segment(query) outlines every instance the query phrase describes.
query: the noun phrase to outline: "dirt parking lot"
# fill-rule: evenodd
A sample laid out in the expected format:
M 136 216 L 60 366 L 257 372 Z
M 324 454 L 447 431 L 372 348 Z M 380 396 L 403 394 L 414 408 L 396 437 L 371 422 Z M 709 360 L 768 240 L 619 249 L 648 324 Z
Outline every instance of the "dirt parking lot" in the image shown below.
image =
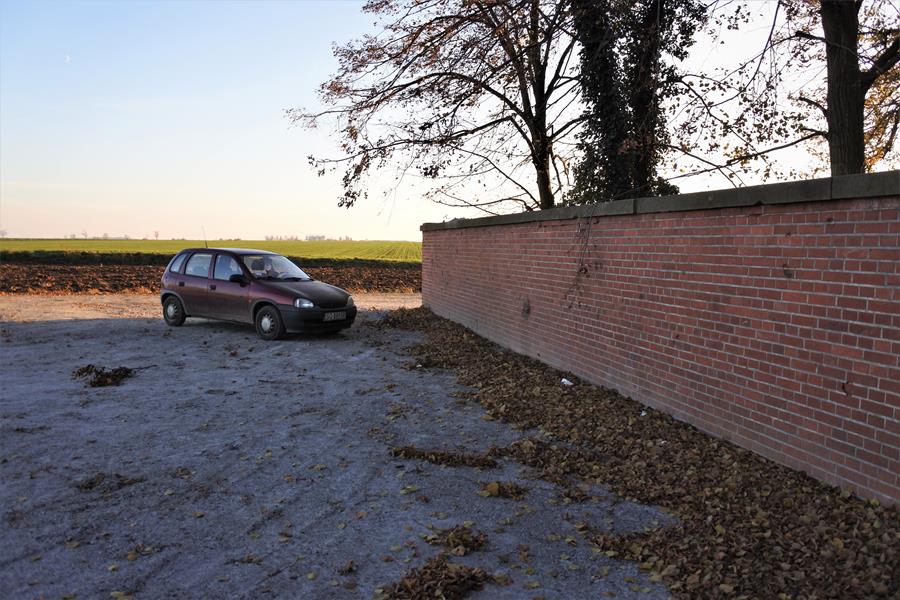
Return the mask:
M 579 533 L 587 526 L 623 533 L 666 524 L 671 518 L 657 509 L 627 502 L 598 487 L 584 488 L 581 501 L 571 502 L 564 489 L 534 476 L 528 468 L 504 458 L 480 467 L 439 465 L 427 460 L 394 457 L 391 449 L 405 446 L 477 454 L 541 432 L 523 432 L 487 417 L 480 406 L 456 397 L 462 389 L 450 374 L 414 364 L 403 349 L 419 340 L 420 334 L 378 327 L 379 310 L 420 303 L 418 296 L 356 296 L 363 311 L 352 330 L 329 337 L 294 336 L 271 344 L 257 339 L 251 327 L 194 320 L 177 329 L 163 324 L 155 296 L 0 297 L 0 379 L 3 383 L 0 401 L 0 589 L 4 598 L 369 598 L 383 596 L 407 573 L 444 551 L 452 562 L 484 569 L 488 579 L 472 598 L 666 598 L 667 590 L 631 564 L 592 550 Z M 119 386 L 91 387 L 72 372 L 88 364 L 110 368 L 126 366 L 137 370 Z M 469 533 L 441 548 L 442 531 L 457 526 Z

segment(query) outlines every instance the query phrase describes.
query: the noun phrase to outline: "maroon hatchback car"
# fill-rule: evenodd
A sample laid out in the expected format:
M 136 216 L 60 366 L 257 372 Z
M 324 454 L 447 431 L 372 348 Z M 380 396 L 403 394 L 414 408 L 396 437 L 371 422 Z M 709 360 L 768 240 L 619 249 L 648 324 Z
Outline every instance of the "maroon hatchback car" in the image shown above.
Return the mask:
M 280 339 L 286 332 L 331 332 L 350 327 L 358 314 L 351 295 L 342 289 L 314 280 L 287 258 L 272 252 L 248 249 L 220 248 L 194 248 L 182 250 L 169 263 L 162 278 L 161 300 L 165 322 L 173 326 L 180 326 L 187 317 L 200 317 L 254 324 L 260 337 L 267 340 Z

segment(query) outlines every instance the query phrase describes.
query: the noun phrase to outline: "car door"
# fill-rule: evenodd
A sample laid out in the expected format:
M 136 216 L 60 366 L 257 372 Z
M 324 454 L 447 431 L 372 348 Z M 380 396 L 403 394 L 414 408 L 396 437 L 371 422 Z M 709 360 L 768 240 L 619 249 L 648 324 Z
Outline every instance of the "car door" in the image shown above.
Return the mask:
M 207 299 L 209 279 L 213 256 L 213 252 L 195 252 L 188 259 L 183 271 L 183 279 L 178 289 L 185 307 L 186 313 L 193 316 L 209 316 Z
M 229 320 L 250 322 L 249 302 L 249 279 L 237 259 L 230 254 L 220 253 L 216 257 L 213 273 L 209 283 L 209 292 L 207 298 L 210 316 Z M 243 279 L 239 282 L 230 281 L 231 275 L 238 275 Z

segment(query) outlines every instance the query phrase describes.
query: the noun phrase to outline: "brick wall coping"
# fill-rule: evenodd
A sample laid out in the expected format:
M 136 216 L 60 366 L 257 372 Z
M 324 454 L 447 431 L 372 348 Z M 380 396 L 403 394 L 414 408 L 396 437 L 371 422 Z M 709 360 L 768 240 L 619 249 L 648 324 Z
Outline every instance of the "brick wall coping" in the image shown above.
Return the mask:
M 672 196 L 629 199 L 595 204 L 561 207 L 545 210 L 469 219 L 456 219 L 446 222 L 421 224 L 420 231 L 429 231 L 494 226 L 556 220 L 667 212 L 674 212 L 748 206 L 819 202 L 844 199 L 856 199 L 900 195 L 900 169 L 886 172 L 835 177 L 690 193 Z

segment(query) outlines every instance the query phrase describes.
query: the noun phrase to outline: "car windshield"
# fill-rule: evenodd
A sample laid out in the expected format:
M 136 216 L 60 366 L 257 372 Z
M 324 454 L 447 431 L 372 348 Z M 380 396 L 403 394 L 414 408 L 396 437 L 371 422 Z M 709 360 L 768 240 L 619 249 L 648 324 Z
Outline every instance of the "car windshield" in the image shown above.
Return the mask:
M 244 263 L 255 279 L 264 279 L 298 281 L 307 281 L 311 279 L 307 274 L 287 258 L 283 256 L 266 254 L 267 255 L 246 255 L 242 257 Z

